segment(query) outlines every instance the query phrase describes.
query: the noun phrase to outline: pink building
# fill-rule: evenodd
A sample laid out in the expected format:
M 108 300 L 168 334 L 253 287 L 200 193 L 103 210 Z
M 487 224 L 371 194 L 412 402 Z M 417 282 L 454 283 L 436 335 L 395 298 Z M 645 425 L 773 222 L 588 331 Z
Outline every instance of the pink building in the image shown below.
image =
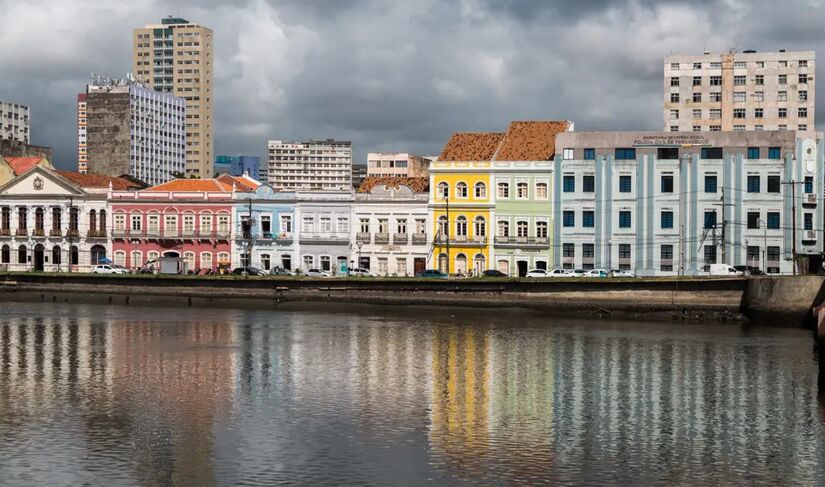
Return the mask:
M 114 263 L 131 268 L 139 268 L 149 261 L 164 256 L 183 258 L 188 270 L 214 268 L 222 264 L 231 265 L 232 215 L 232 195 L 239 188 L 215 179 L 188 180 L 178 179 L 140 191 L 112 191 L 109 201 L 113 224 L 112 238 Z

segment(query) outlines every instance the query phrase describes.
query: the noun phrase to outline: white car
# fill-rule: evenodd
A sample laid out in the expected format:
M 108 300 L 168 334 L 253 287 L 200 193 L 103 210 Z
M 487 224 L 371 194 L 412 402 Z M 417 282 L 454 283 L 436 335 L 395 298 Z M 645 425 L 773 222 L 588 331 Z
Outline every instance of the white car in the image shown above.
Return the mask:
M 373 273 L 369 269 L 359 268 L 353 268 L 348 270 L 348 276 L 359 277 L 377 277 L 377 274 Z
M 636 278 L 637 276 L 632 271 L 626 270 L 613 270 L 611 271 L 612 277 L 623 278 Z
M 92 269 L 92 273 L 99 274 L 126 274 L 129 272 L 124 268 L 117 266 L 105 264 L 101 264 L 96 266 Z
M 332 277 L 332 275 L 329 271 L 325 271 L 320 269 L 308 269 L 305 274 L 308 277 Z
M 593 278 L 605 278 L 609 276 L 609 274 L 607 270 L 603 269 L 591 269 L 584 274 L 584 277 Z
M 562 278 L 567 277 L 568 271 L 558 268 L 560 269 L 554 269 L 548 272 L 548 273 L 547 277 L 554 278 Z
M 583 269 L 576 269 L 568 271 L 565 275 L 565 277 L 585 277 L 587 271 Z
M 543 269 L 534 269 L 528 272 L 527 271 L 526 277 L 529 278 L 545 278 L 549 277 L 550 273 L 547 271 Z

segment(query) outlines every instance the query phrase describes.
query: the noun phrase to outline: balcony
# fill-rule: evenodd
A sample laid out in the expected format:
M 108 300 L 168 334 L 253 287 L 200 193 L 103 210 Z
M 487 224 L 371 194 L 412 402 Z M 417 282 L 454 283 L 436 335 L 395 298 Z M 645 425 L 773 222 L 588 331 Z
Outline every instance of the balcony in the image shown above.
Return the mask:
M 280 243 L 281 242 L 292 242 L 294 238 L 292 233 L 288 232 L 284 232 L 274 236 L 275 240 Z
M 482 247 L 486 245 L 486 237 L 477 237 L 472 239 L 468 239 L 467 236 L 457 236 L 449 238 L 449 244 L 459 246 L 470 247 L 477 246 Z M 435 245 L 447 245 L 447 240 L 444 236 L 440 236 L 435 239 Z
M 28 230 L 25 228 L 18 228 L 17 230 L 16 228 L 15 236 L 28 236 Z
M 0 237 L 9 237 L 11 236 L 11 232 L 10 228 L 3 228 L 1 229 L 0 230 Z
M 166 239 L 176 239 L 180 237 L 180 233 L 177 228 L 172 228 L 174 229 L 164 229 L 162 233 L 163 233 L 163 238 Z
M 181 233 L 182 238 L 191 240 L 195 238 L 196 234 L 194 228 L 184 228 Z
M 300 244 L 349 244 L 349 238 L 346 234 L 324 233 L 306 233 L 302 232 L 299 236 Z
M 367 232 L 359 232 L 356 236 L 356 242 L 358 243 L 365 244 L 369 244 L 371 241 L 371 234 Z
M 32 231 L 32 236 L 36 238 L 45 238 L 45 230 L 42 228 L 37 228 Z
M 231 232 L 227 229 L 218 229 L 215 233 L 215 238 L 218 240 L 228 240 L 230 236 Z
M 124 228 L 113 228 L 112 233 L 112 237 L 115 238 L 126 238 L 129 236 L 129 232 Z
M 62 229 L 60 228 L 52 228 L 49 233 L 49 237 L 56 238 L 62 238 L 63 234 Z
M 79 238 L 80 234 L 78 229 L 76 228 L 72 229 L 70 229 L 67 233 L 67 237 L 70 238 Z
M 814 230 L 804 230 L 802 236 L 802 241 L 805 242 L 816 242 L 817 240 L 817 232 Z
M 377 244 L 388 244 L 390 239 L 390 237 L 389 233 L 376 233 L 374 237 L 374 243 Z
M 549 249 L 549 241 L 547 237 L 524 237 L 502 236 L 496 236 L 494 240 L 496 246 L 504 248 L 521 248 L 544 249 Z
M 427 235 L 424 233 L 416 233 L 412 235 L 412 243 L 415 244 L 426 244 L 428 241 Z
M 406 233 L 395 233 L 393 236 L 393 244 L 396 245 L 407 245 L 409 242 L 409 235 Z
M 156 228 L 152 229 L 148 229 L 144 232 L 143 236 L 148 239 L 158 239 L 160 236 L 160 230 Z
M 87 233 L 87 239 L 103 239 L 107 237 L 107 232 L 104 230 L 89 230 Z

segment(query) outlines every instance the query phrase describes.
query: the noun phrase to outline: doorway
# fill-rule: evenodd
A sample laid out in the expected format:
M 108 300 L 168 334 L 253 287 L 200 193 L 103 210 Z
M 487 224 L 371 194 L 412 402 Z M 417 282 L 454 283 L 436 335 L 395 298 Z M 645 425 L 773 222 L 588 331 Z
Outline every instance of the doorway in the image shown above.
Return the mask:
M 525 277 L 528 271 L 528 265 L 527 261 L 519 260 L 517 263 L 519 277 Z
M 414 274 L 418 274 L 422 272 L 426 269 L 426 259 L 424 258 L 414 258 Z
M 547 263 L 544 261 L 536 261 L 536 268 L 539 269 L 543 270 L 547 270 Z
M 96 245 L 91 248 L 91 265 L 93 266 L 99 264 L 101 260 L 106 258 L 106 248 L 100 245 Z
M 41 273 L 44 269 L 44 248 L 42 244 L 37 244 L 34 249 L 34 270 Z

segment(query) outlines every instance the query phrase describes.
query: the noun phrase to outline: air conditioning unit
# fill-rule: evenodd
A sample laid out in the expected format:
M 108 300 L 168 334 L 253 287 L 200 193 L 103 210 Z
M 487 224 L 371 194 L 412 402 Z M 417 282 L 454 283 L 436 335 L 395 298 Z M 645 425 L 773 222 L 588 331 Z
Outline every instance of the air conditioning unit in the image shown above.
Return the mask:
M 804 233 L 805 240 L 814 241 L 817 239 L 816 234 L 817 232 L 814 230 L 806 230 Z
M 818 203 L 817 202 L 817 194 L 815 193 L 809 193 L 805 195 L 805 203 L 814 204 Z

